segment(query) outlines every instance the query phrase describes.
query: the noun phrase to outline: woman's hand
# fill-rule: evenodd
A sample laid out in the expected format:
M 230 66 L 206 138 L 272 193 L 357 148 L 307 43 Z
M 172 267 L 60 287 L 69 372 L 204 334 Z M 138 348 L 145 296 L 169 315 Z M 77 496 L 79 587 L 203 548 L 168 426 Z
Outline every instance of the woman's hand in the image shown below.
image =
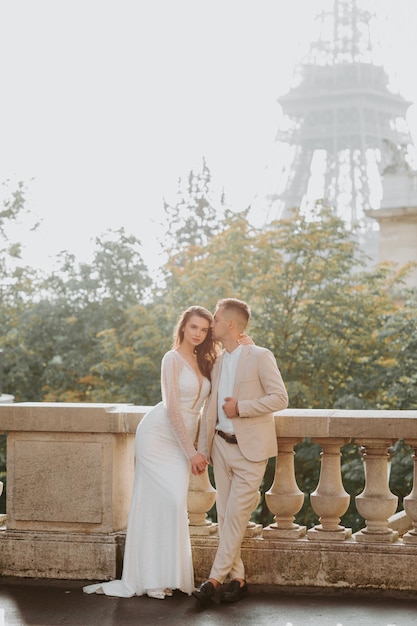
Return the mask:
M 238 339 L 238 344 L 241 345 L 254 345 L 254 342 L 251 337 L 244 332 L 240 334 L 240 339 Z
M 205 456 L 200 453 L 197 452 L 191 459 L 191 469 L 193 474 L 197 476 L 203 474 L 208 464 L 208 462 Z

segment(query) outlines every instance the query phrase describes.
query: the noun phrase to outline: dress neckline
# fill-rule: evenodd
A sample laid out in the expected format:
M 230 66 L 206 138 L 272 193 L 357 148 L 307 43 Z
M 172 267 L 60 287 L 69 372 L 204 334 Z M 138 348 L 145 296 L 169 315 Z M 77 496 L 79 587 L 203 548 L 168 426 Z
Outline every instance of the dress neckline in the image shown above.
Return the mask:
M 174 350 L 174 351 L 180 358 L 184 363 L 195 375 L 199 384 L 199 389 L 196 400 L 195 401 L 193 406 L 195 406 L 197 403 L 201 395 L 202 389 L 204 383 L 205 377 L 201 374 L 200 370 L 196 371 L 192 366 L 186 359 L 178 350 Z
M 201 384 L 202 381 L 205 377 L 200 371 L 197 364 L 197 369 L 193 367 L 189 361 L 177 350 L 174 350 L 175 353 L 178 354 L 181 359 L 196 375 Z

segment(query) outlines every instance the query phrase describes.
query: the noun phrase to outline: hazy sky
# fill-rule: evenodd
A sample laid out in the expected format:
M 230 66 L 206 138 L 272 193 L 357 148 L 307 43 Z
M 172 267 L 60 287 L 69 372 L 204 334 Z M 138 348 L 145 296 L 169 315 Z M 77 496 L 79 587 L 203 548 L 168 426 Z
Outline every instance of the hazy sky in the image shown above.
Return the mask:
M 28 186 L 28 205 L 43 222 L 38 235 L 28 237 L 22 225 L 19 240 L 28 242 L 28 260 L 46 268 L 58 251 L 66 249 L 86 260 L 92 239 L 108 229 L 123 227 L 143 240 L 145 262 L 157 264 L 154 239 L 159 230 L 154 224 L 163 218 L 162 197 L 173 202 L 179 178 L 200 167 L 204 156 L 220 190 L 223 186 L 232 208 L 245 209 L 263 188 L 266 167 L 270 162 L 281 113 L 277 98 L 289 89 L 294 64 L 310 39 L 316 11 L 324 2 L 318 0 L 57 0 L 0 0 L 0 50 L 1 76 L 0 125 L 0 179 L 3 198 L 22 179 Z M 417 55 L 417 0 L 375 0 L 390 71 L 395 70 L 401 94 L 417 104 L 417 73 L 414 66 Z M 417 113 L 415 104 L 409 109 L 409 126 L 417 139 Z

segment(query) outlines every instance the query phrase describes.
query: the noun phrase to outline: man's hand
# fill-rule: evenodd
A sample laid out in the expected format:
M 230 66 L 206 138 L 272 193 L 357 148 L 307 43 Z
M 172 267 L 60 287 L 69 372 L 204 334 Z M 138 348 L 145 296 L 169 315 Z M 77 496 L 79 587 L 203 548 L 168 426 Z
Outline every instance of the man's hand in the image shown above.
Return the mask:
M 197 452 L 191 459 L 191 469 L 193 474 L 195 475 L 199 475 L 203 474 L 208 464 L 208 461 L 205 456 L 200 453 Z
M 232 397 L 226 397 L 224 403 L 222 407 L 227 417 L 231 419 L 238 417 L 239 417 L 238 404 L 237 399 Z

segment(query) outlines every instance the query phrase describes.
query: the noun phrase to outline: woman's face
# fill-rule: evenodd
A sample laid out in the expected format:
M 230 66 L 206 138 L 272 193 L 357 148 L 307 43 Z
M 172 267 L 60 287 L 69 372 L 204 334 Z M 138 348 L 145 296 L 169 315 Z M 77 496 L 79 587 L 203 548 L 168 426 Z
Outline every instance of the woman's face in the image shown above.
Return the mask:
M 206 338 L 209 332 L 210 328 L 210 323 L 204 318 L 197 315 L 194 315 L 189 318 L 184 327 L 184 337 L 183 342 L 194 348 L 201 344 Z

